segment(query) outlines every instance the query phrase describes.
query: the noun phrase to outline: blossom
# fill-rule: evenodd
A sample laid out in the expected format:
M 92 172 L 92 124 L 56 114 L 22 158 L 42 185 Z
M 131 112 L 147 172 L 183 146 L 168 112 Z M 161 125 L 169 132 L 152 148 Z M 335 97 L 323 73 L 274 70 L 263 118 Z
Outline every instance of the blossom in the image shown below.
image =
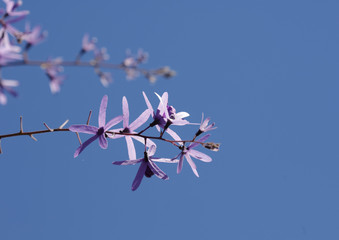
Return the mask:
M 145 123 L 148 119 L 150 115 L 149 109 L 146 110 L 142 113 L 140 115 L 137 119 L 130 124 L 129 123 L 129 108 L 127 100 L 128 99 L 124 96 L 122 100 L 123 122 L 123 128 L 116 129 L 111 131 L 123 133 L 136 133 L 135 130 Z M 144 143 L 144 139 L 140 137 L 136 136 L 128 135 L 117 135 L 119 134 L 112 136 L 109 135 L 109 137 L 115 139 L 123 137 L 125 137 L 126 142 L 127 144 L 129 159 L 136 159 L 136 153 L 133 141 L 132 139 L 134 139 L 142 143 Z M 146 145 L 150 146 L 150 144 L 156 145 L 150 140 L 148 140 Z
M 20 39 L 26 41 L 27 43 L 26 49 L 29 49 L 32 45 L 36 45 L 43 41 L 46 37 L 47 36 L 47 32 L 41 32 L 41 26 L 36 26 L 31 30 L 29 24 L 26 24 L 25 31 Z
M 87 34 L 85 34 L 82 40 L 82 51 L 86 52 L 94 50 L 96 48 L 96 44 L 97 40 L 96 38 L 89 39 L 89 35 Z
M 20 54 L 21 49 L 19 46 L 15 46 L 11 44 L 9 38 L 8 34 L 3 27 L 1 30 L 0 28 L 0 37 L 1 35 L 0 44 L 0 65 L 5 65 L 8 63 L 12 61 L 20 60 L 23 58 L 22 54 Z
M 17 8 L 22 5 L 22 1 L 20 0 L 16 2 L 9 0 L 3 0 L 5 3 L 6 4 L 5 15 L 10 16 L 22 17 L 28 15 L 29 13 L 30 12 L 26 10 L 22 11 L 16 11 Z
M 101 84 L 105 87 L 108 87 L 110 83 L 114 82 L 113 81 L 112 76 L 110 72 L 102 72 L 100 71 L 98 75 L 99 75 L 100 80 Z
M 109 59 L 109 55 L 107 53 L 107 49 L 105 48 L 100 48 L 102 49 L 95 48 L 94 51 L 94 64 L 99 64 L 101 62 Z
M 50 59 L 41 65 L 41 69 L 42 68 L 45 70 L 46 74 L 50 81 L 49 83 L 50 89 L 53 94 L 56 93 L 60 91 L 60 87 L 63 82 L 65 78 L 65 76 L 63 75 L 59 75 L 59 73 L 63 71 L 63 67 L 61 65 L 63 61 L 62 58 L 58 57 L 60 58 Z
M 144 157 L 139 159 L 132 160 L 118 161 L 113 162 L 113 164 L 118 165 L 134 165 L 140 162 L 140 166 L 135 178 L 132 184 L 132 191 L 134 191 L 138 188 L 141 183 L 143 176 L 150 177 L 153 175 L 155 175 L 159 178 L 164 180 L 168 180 L 170 178 L 153 162 L 156 162 L 175 163 L 179 161 L 165 158 L 157 158 L 152 156 L 155 154 L 156 149 L 156 145 L 152 145 L 148 148 L 147 152 L 144 152 Z
M 169 115 L 168 110 L 172 114 L 172 116 L 175 111 L 174 107 L 172 106 L 168 106 L 168 93 L 166 92 L 163 93 L 162 97 L 161 97 L 157 94 L 160 100 L 160 102 L 156 111 L 154 111 L 152 106 L 148 99 L 146 94 L 143 91 L 143 95 L 147 106 L 150 111 L 152 118 L 153 116 L 153 122 L 151 123 L 151 127 L 156 126 L 157 130 L 160 131 L 160 128 L 166 129 L 166 131 L 174 140 L 181 141 L 181 138 L 172 130 L 166 126 Z M 184 120 L 180 122 L 177 118 L 177 121 L 172 122 L 172 125 L 180 125 L 180 124 L 184 125 L 188 123 L 188 121 Z M 176 117 L 178 118 L 178 116 L 189 116 L 188 112 L 183 114 L 181 113 Z M 169 108 L 170 110 L 167 109 Z
M 212 160 L 209 156 L 203 153 L 193 149 L 194 148 L 202 142 L 206 141 L 207 139 L 210 135 L 209 134 L 204 136 L 195 142 L 191 143 L 188 147 L 184 146 L 182 146 L 182 151 L 179 155 L 174 158 L 175 159 L 179 158 L 179 162 L 177 167 L 177 171 L 178 175 L 181 171 L 183 166 L 183 162 L 184 156 L 191 167 L 192 170 L 197 177 L 199 177 L 199 175 L 197 171 L 197 168 L 191 157 L 198 159 L 205 162 L 211 162 Z
M 17 92 L 12 89 L 12 87 L 17 87 L 19 84 L 19 82 L 15 80 L 9 80 L 1 79 L 0 82 L 0 104 L 5 105 L 7 102 L 7 98 L 5 94 L 5 91 L 9 93 L 13 96 L 15 97 L 17 96 Z
M 210 120 L 210 118 L 209 117 L 204 120 L 204 115 L 202 112 L 202 118 L 201 123 L 199 129 L 195 135 L 195 137 L 199 136 L 202 133 L 216 129 L 218 127 L 214 127 L 215 125 L 215 123 L 213 123 L 209 125 L 208 124 Z
M 106 111 L 107 107 L 108 97 L 106 94 L 102 99 L 99 111 L 98 122 L 98 127 L 87 125 L 74 125 L 70 126 L 69 130 L 73 132 L 78 132 L 90 134 L 94 134 L 94 136 L 93 136 L 79 146 L 76 150 L 74 154 L 74 158 L 76 158 L 87 146 L 98 138 L 99 140 L 99 146 L 103 149 L 107 149 L 108 145 L 108 142 L 106 138 L 106 131 L 107 131 L 112 127 L 122 121 L 123 117 L 121 116 L 116 117 L 111 120 L 107 123 L 106 122 Z

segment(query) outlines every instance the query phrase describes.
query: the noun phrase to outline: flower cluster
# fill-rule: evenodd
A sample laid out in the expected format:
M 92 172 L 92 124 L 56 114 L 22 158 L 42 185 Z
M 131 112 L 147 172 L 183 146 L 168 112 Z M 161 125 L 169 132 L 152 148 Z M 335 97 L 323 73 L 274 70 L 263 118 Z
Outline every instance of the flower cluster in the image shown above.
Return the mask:
M 121 138 L 125 138 L 127 145 L 129 160 L 121 161 L 114 161 L 113 165 L 130 165 L 141 164 L 132 185 L 132 191 L 136 190 L 139 186 L 144 176 L 148 178 L 154 175 L 163 180 L 168 180 L 169 178 L 156 164 L 156 162 L 167 163 L 177 163 L 177 174 L 181 172 L 185 158 L 196 176 L 199 177 L 196 165 L 192 159 L 193 158 L 206 162 L 210 162 L 213 160 L 207 155 L 194 149 L 199 145 L 206 146 L 205 141 L 209 138 L 209 134 L 205 135 L 196 141 L 196 137 L 208 131 L 215 129 L 214 124 L 208 125 L 210 118 L 205 119 L 203 118 L 198 130 L 191 140 L 182 140 L 178 134 L 169 127 L 174 126 L 178 126 L 193 125 L 185 119 L 190 115 L 186 112 L 176 112 L 175 108 L 168 103 L 168 93 L 166 92 L 161 95 L 156 94 L 159 99 L 158 107 L 155 111 L 144 91 L 143 94 L 147 108 L 140 115 L 137 119 L 130 123 L 129 118 L 129 108 L 127 98 L 123 96 L 122 103 L 122 115 L 116 117 L 106 123 L 106 113 L 108 98 L 106 94 L 103 98 L 100 106 L 98 120 L 98 127 L 86 124 L 78 125 L 72 125 L 68 128 L 71 132 L 90 134 L 94 135 L 80 145 L 73 154 L 76 158 L 89 144 L 98 139 L 99 145 L 102 149 L 107 149 L 109 141 L 115 140 Z M 165 158 L 154 157 L 157 147 L 155 140 L 168 142 L 179 150 L 178 156 Z M 137 141 L 144 145 L 143 157 L 138 158 L 133 140 Z M 159 131 L 159 136 L 152 136 L 144 135 L 144 132 L 153 127 Z M 144 129 L 138 132 L 137 129 L 142 127 L 151 117 L 151 119 Z M 164 133 L 169 134 L 172 139 L 167 139 L 163 137 Z M 111 129 L 116 125 L 122 122 L 122 127 Z M 218 150 L 220 145 L 216 144 L 218 148 L 207 148 L 214 151 Z
M 119 64 L 113 64 L 106 61 L 110 58 L 106 48 L 98 47 L 96 38 L 91 38 L 89 34 L 85 34 L 82 40 L 80 50 L 74 61 L 64 61 L 61 57 L 53 58 L 50 57 L 46 60 L 30 60 L 28 53 L 34 46 L 44 41 L 47 36 L 47 32 L 42 30 L 40 25 L 32 27 L 27 22 L 23 30 L 17 29 L 14 25 L 24 19 L 29 13 L 29 11 L 20 9 L 23 1 L 3 0 L 5 6 L 0 9 L 0 68 L 2 69 L 8 66 L 20 66 L 24 65 L 35 66 L 40 66 L 45 73 L 49 81 L 50 91 L 54 94 L 59 92 L 66 77 L 62 73 L 65 66 L 70 67 L 85 66 L 93 68 L 95 73 L 99 78 L 103 86 L 107 87 L 113 82 L 112 73 L 103 69 L 118 69 L 124 71 L 128 80 L 134 79 L 140 75 L 142 75 L 152 83 L 156 81 L 158 75 L 167 78 L 174 76 L 176 72 L 167 67 L 163 67 L 153 70 L 144 70 L 138 66 L 146 62 L 149 54 L 140 49 L 135 57 L 128 49 L 126 58 Z M 18 96 L 16 91 L 10 87 L 17 87 L 18 83 L 11 82 L 9 87 L 9 82 L 0 78 L 0 104 L 5 105 L 7 102 L 6 92 L 13 96 Z M 82 61 L 84 55 L 91 52 L 93 57 L 88 61 Z

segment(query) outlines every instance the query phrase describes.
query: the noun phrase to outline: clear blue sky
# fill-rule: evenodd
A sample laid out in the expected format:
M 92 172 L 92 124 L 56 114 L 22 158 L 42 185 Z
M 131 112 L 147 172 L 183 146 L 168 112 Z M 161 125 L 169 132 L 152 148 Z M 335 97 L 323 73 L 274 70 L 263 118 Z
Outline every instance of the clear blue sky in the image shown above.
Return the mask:
M 62 57 L 72 60 L 78 52 L 83 34 L 87 32 L 99 39 L 98 44 L 107 47 L 112 62 L 120 63 L 128 47 L 134 52 L 142 48 L 150 53 L 149 68 L 169 65 L 179 73 L 171 80 L 160 79 L 154 86 L 142 78 L 128 82 L 120 72 L 112 72 L 116 82 L 108 89 L 103 88 L 91 69 L 65 69 L 67 79 L 60 94 L 50 95 L 46 77 L 40 69 L 24 67 L 3 70 L 4 78 L 20 80 L 19 99 L 10 98 L 7 107 L 0 106 L 0 134 L 18 131 L 19 116 L 24 115 L 24 130 L 43 129 L 43 121 L 55 128 L 68 118 L 71 124 L 85 122 L 90 109 L 94 110 L 92 123 L 96 125 L 99 102 L 104 94 L 109 95 L 108 118 L 121 114 L 121 98 L 127 96 L 133 119 L 146 108 L 141 92 L 145 91 L 155 102 L 154 92 L 169 92 L 170 101 L 178 110 L 190 112 L 190 122 L 200 122 L 202 111 L 217 123 L 218 129 L 212 133 L 211 140 L 222 143 L 222 150 L 217 153 L 202 150 L 213 158 L 213 163 L 197 162 L 200 178 L 196 178 L 186 162 L 181 174 L 177 176 L 175 166 L 160 165 L 171 178 L 165 182 L 153 177 L 145 180 L 136 192 L 129 190 L 138 166 L 125 167 L 113 166 L 110 162 L 128 159 L 124 141 L 109 142 L 109 150 L 102 151 L 95 142 L 75 160 L 73 154 L 78 145 L 76 137 L 69 133 L 39 135 L 37 143 L 26 137 L 6 139 L 1 143 L 5 153 L 0 156 L 0 240 L 115 239 L 163 239 L 302 240 L 339 240 L 339 94 L 339 60 L 339 28 L 338 1 L 199 1 L 103 1 L 47 1 L 24 1 L 23 9 L 32 11 L 27 19 L 33 24 L 40 24 L 50 33 L 47 41 L 32 50 L 32 58 Z M 159 153 L 167 157 L 176 154 L 171 147 L 160 144 Z M 176 128 L 181 135 L 190 137 L 195 128 Z M 137 154 L 143 154 L 140 147 Z

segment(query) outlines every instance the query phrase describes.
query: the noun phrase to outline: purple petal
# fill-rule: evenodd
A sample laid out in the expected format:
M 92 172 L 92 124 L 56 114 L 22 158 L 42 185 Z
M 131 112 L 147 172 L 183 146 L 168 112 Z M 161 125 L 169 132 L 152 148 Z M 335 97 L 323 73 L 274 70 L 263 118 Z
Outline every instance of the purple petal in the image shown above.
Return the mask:
M 180 161 L 176 159 L 162 158 L 158 158 L 152 157 L 152 161 L 166 163 L 177 163 Z
M 125 138 L 126 140 L 128 151 L 129 159 L 136 159 L 136 153 L 133 141 L 131 137 L 130 136 L 126 136 Z
M 185 156 L 187 160 L 187 161 L 191 167 L 192 170 L 197 177 L 199 177 L 199 175 L 197 171 L 195 163 L 193 161 L 188 153 L 186 154 L 185 155 Z
M 156 145 L 151 145 L 148 150 L 148 156 L 153 156 L 155 154 L 156 150 Z
M 98 138 L 98 135 L 94 135 L 78 147 L 74 154 L 74 158 L 76 158 L 87 146 Z
M 139 159 L 133 160 L 117 161 L 112 162 L 112 164 L 117 165 L 134 165 L 142 161 L 143 160 L 145 159 L 143 158 Z
M 207 162 L 211 162 L 212 160 L 212 158 L 205 154 L 201 152 L 197 151 L 193 149 L 191 149 L 188 151 L 191 156 L 202 161 Z
M 142 143 L 143 144 L 145 144 L 145 142 L 144 138 L 135 136 L 131 136 L 132 138 Z M 152 141 L 153 140 L 147 139 L 146 146 L 148 147 L 152 147 L 150 146 L 155 145 L 156 148 L 156 144 Z
M 134 180 L 132 184 L 132 191 L 135 191 L 139 186 L 142 180 L 146 170 L 147 166 L 148 166 L 146 162 L 144 161 L 142 161 L 138 171 Z
M 5 94 L 4 93 L 0 91 L 0 104 L 5 105 L 6 105 L 7 101 L 7 98 Z
M 197 140 L 195 140 L 197 141 L 189 145 L 189 149 L 195 148 L 196 146 L 200 144 L 200 143 L 197 142 L 203 142 L 207 140 L 210 136 L 210 134 L 208 134 L 204 136 Z
M 69 128 L 70 131 L 74 132 L 78 132 L 90 134 L 96 134 L 98 130 L 98 128 L 93 126 L 87 125 L 71 125 Z
M 166 131 L 173 139 L 177 141 L 181 141 L 181 138 L 177 135 L 178 134 L 173 131 L 173 129 L 172 131 L 169 127 Z M 181 144 L 181 142 L 179 142 L 177 143 Z
M 105 134 L 103 134 L 99 136 L 99 144 L 102 149 L 107 149 L 108 145 L 108 142 L 104 135 Z
M 118 116 L 109 121 L 105 126 L 105 128 L 104 126 L 105 131 L 109 130 L 109 129 L 122 121 L 123 117 L 121 115 L 119 116 Z
M 125 96 L 124 95 L 122 103 L 123 119 L 123 126 L 124 128 L 128 127 L 129 123 L 129 109 L 127 100 Z
M 108 100 L 108 96 L 106 95 L 104 95 L 101 102 L 100 107 L 99 113 L 98 120 L 99 127 L 101 127 L 105 126 L 106 112 Z
M 145 93 L 146 92 L 142 92 L 147 106 L 150 111 L 150 113 L 152 116 L 153 118 L 154 114 L 154 111 L 151 104 L 148 99 Z
M 177 173 L 178 175 L 181 171 L 183 166 L 183 162 L 184 154 L 181 153 L 180 156 L 179 162 L 177 166 Z
M 132 131 L 133 131 L 145 123 L 148 119 L 150 115 L 150 110 L 148 109 L 146 110 L 134 121 L 129 125 L 129 129 Z
M 152 171 L 157 177 L 161 179 L 168 180 L 169 178 L 156 164 L 151 161 L 148 161 L 148 165 Z

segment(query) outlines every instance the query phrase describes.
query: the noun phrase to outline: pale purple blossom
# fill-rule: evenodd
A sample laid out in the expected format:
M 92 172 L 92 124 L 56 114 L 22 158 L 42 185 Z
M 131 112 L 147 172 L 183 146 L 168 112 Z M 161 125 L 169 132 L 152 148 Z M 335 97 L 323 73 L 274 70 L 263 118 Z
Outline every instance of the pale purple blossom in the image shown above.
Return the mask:
M 160 102 L 157 109 L 155 111 L 153 108 L 145 93 L 143 91 L 143 95 L 147 106 L 150 111 L 151 115 L 153 118 L 153 122 L 151 123 L 151 127 L 156 126 L 157 130 L 160 131 L 160 128 L 165 129 L 168 134 L 175 140 L 177 141 L 181 141 L 181 139 L 178 135 L 177 133 L 176 133 L 166 125 L 168 121 L 168 108 L 170 108 L 170 111 L 172 115 L 174 107 L 172 106 L 168 106 L 168 93 L 166 92 L 165 91 L 161 97 L 157 94 L 156 95 L 160 98 Z M 187 119 L 182 121 L 184 122 L 175 122 L 171 125 L 177 125 L 177 123 L 181 124 L 183 125 L 188 123 Z
M 96 44 L 97 40 L 96 38 L 91 38 L 91 40 L 88 34 L 85 34 L 82 40 L 82 51 L 86 52 L 94 50 L 96 48 Z
M 43 41 L 46 37 L 47 36 L 47 32 L 41 32 L 41 26 L 36 26 L 32 29 L 30 29 L 30 25 L 27 23 L 25 27 L 25 31 L 22 36 L 21 39 L 27 42 L 26 49 L 27 51 L 32 45 L 36 45 Z
M 7 98 L 5 94 L 5 92 L 7 92 L 13 96 L 16 97 L 18 93 L 11 88 L 16 87 L 19 85 L 19 82 L 15 80 L 11 80 L 1 79 L 0 82 L 0 104 L 5 105 L 7 102 Z
M 205 154 L 199 151 L 192 149 L 197 146 L 202 142 L 206 141 L 207 139 L 210 135 L 208 134 L 197 140 L 189 145 L 188 147 L 184 146 L 181 147 L 182 149 L 181 153 L 173 159 L 179 159 L 179 162 L 177 167 L 177 171 L 178 175 L 181 171 L 183 166 L 183 160 L 185 157 L 195 175 L 199 178 L 199 175 L 197 171 L 197 168 L 191 157 L 195 158 L 204 162 L 211 162 L 212 158 Z
M 112 74 L 109 72 L 101 72 L 100 70 L 99 76 L 101 84 L 105 87 L 108 87 L 110 83 L 111 84 L 113 81 Z
M 106 111 L 107 107 L 108 97 L 106 94 L 102 99 L 99 111 L 98 122 L 98 127 L 87 125 L 74 125 L 70 126 L 69 130 L 73 132 L 78 132 L 90 134 L 94 134 L 94 136 L 93 136 L 79 146 L 76 150 L 74 154 L 74 158 L 75 158 L 91 143 L 97 139 L 99 139 L 99 146 L 103 149 L 107 149 L 108 145 L 108 142 L 106 138 L 106 131 L 107 131 L 112 127 L 122 121 L 123 117 L 121 116 L 116 117 L 111 120 L 107 123 L 106 122 Z
M 207 132 L 215 129 L 218 127 L 214 127 L 215 125 L 215 123 L 213 123 L 209 125 L 208 126 L 210 119 L 209 117 L 204 120 L 204 115 L 202 112 L 202 118 L 201 123 L 199 129 L 195 135 L 195 137 L 196 137 L 205 132 Z
M 150 177 L 153 175 L 155 175 L 159 178 L 164 180 L 168 180 L 169 178 L 154 162 L 175 163 L 179 161 L 165 158 L 157 158 L 152 156 L 155 154 L 156 149 L 156 145 L 152 145 L 148 148 L 147 152 L 144 152 L 144 157 L 139 159 L 128 160 L 122 161 L 117 161 L 113 162 L 113 164 L 118 165 L 134 165 L 140 162 L 140 166 L 137 173 L 135 178 L 132 184 L 132 191 L 134 191 L 138 188 L 141 183 L 143 176 Z
M 16 2 L 9 0 L 2 0 L 5 2 L 6 6 L 5 13 L 5 17 L 7 16 L 11 16 L 20 17 L 25 16 L 29 14 L 29 11 L 26 10 L 22 11 L 16 11 L 17 8 L 22 5 L 23 2 L 20 0 Z
M 59 75 L 59 73 L 63 71 L 63 67 L 61 65 L 63 61 L 62 58 L 58 57 L 60 58 L 50 59 L 48 61 L 41 65 L 41 67 L 45 70 L 46 74 L 50 81 L 49 84 L 51 92 L 54 94 L 60 91 L 61 85 L 62 85 L 64 80 L 65 80 L 65 76 L 63 75 Z
M 126 133 L 132 133 L 130 134 L 136 133 L 135 130 L 144 124 L 148 119 L 150 115 L 150 110 L 148 109 L 143 112 L 137 119 L 130 124 L 129 123 L 129 108 L 127 100 L 128 99 L 124 96 L 122 100 L 123 122 L 123 128 L 115 129 L 111 131 L 115 132 Z M 134 139 L 142 143 L 144 143 L 144 139 L 138 136 L 126 135 L 122 135 L 116 134 L 113 136 L 107 135 L 111 138 L 115 139 L 123 137 L 125 137 L 126 142 L 127 144 L 129 159 L 136 159 L 136 153 L 133 141 L 132 139 Z M 151 140 L 148 140 L 146 146 L 155 145 Z
M 105 61 L 109 59 L 109 54 L 108 56 L 107 49 L 105 48 L 95 48 L 94 51 L 94 60 L 96 64 L 98 64 L 103 61 Z
M 7 33 L 4 28 L 1 28 L 0 31 L 0 36 L 2 36 L 1 40 L 0 41 L 0 65 L 5 65 L 10 62 L 20 60 L 23 58 L 22 54 L 20 54 L 21 49 L 19 46 L 15 46 L 10 43 L 9 37 Z

